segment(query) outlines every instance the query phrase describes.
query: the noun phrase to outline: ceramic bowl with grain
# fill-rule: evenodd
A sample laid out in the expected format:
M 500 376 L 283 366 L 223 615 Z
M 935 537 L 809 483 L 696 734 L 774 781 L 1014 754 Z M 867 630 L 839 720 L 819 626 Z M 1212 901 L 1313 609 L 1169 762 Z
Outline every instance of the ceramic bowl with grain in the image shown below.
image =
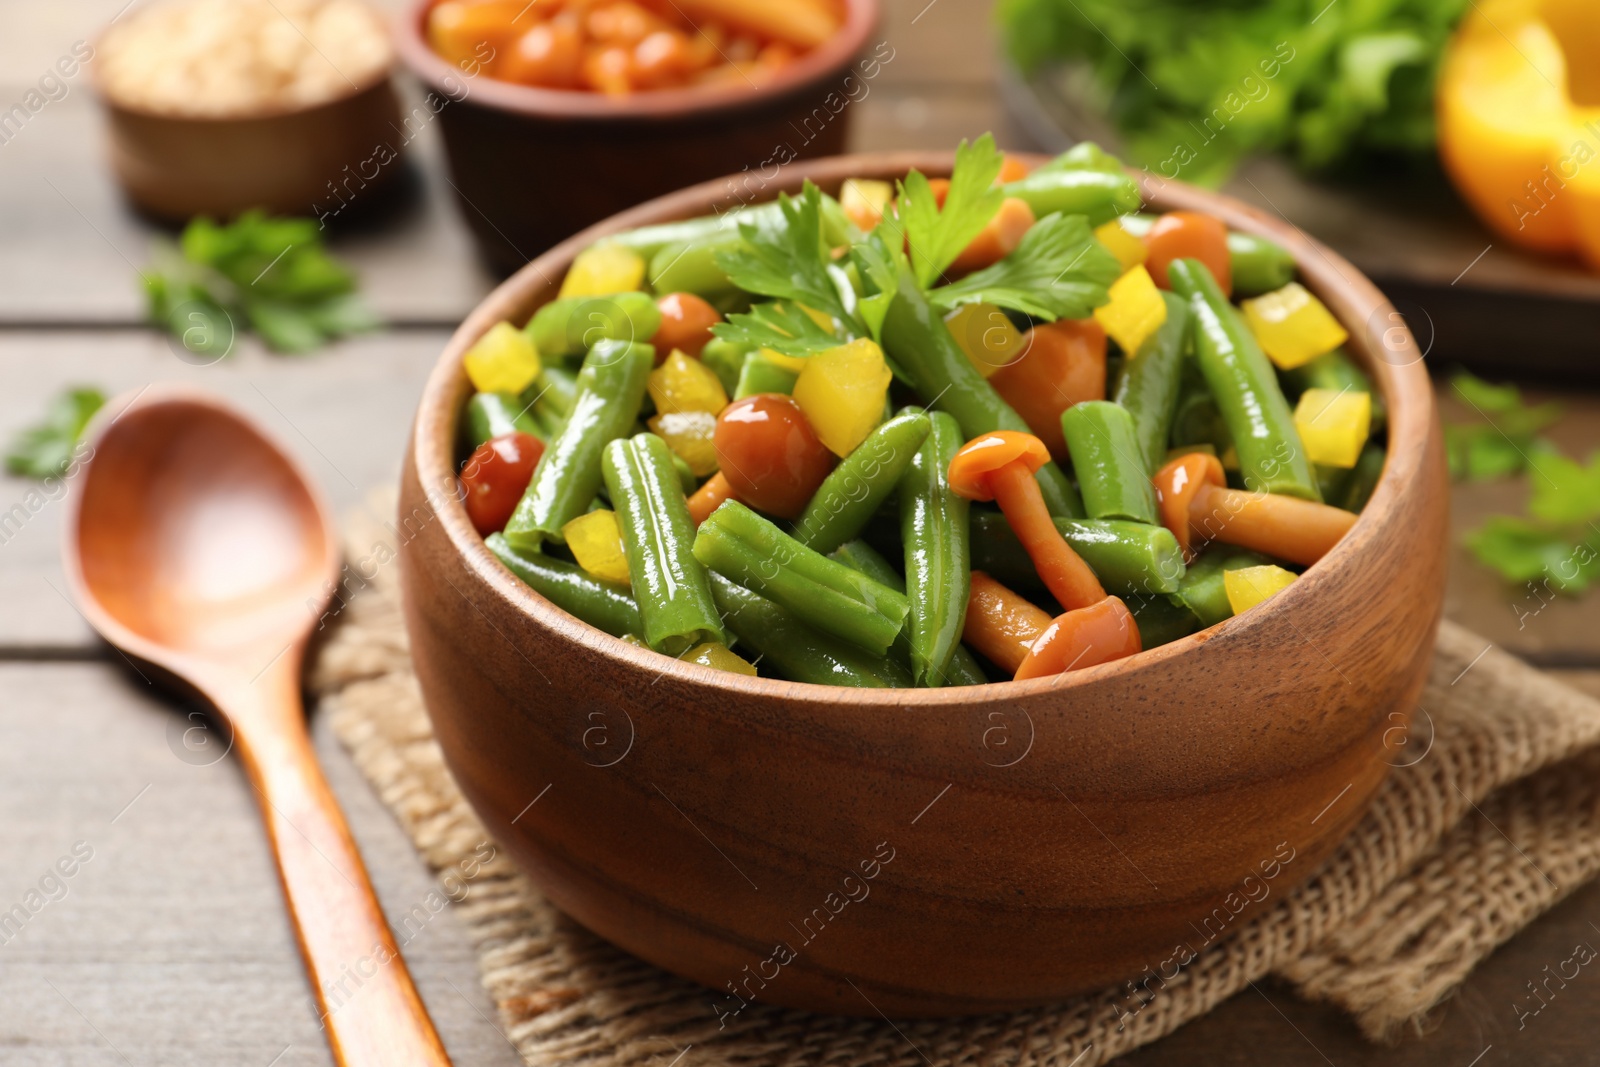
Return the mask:
M 879 23 L 879 0 L 844 0 L 845 21 L 835 35 L 779 71 L 761 88 L 738 86 L 641 91 L 619 100 L 589 91 L 547 89 L 468 75 L 434 52 L 426 38 L 427 15 L 439 0 L 420 0 L 399 25 L 396 43 L 402 59 L 428 90 L 445 143 L 450 181 L 464 219 L 489 265 L 507 275 L 574 232 L 651 198 L 727 174 L 727 191 L 765 186 L 768 176 L 793 161 L 842 153 L 856 108 L 894 56 L 893 46 L 872 37 Z
M 1432 392 L 1417 349 L 1386 299 L 1350 265 L 1285 223 L 1218 195 L 1170 182 L 1145 190 L 1153 210 L 1200 209 L 1291 249 L 1303 280 L 1350 329 L 1349 351 L 1367 368 L 1389 409 L 1389 457 L 1374 495 L 1349 535 L 1281 595 L 1221 625 L 1127 659 L 1047 679 L 938 690 L 858 690 L 737 676 L 672 660 L 608 636 L 557 609 L 514 578 L 485 548 L 455 496 L 457 422 L 472 389 L 461 367 L 462 352 L 497 320 L 521 321 L 552 295 L 576 252 L 604 234 L 728 207 L 726 184 L 712 181 L 627 211 L 555 247 L 498 288 L 457 330 L 425 389 L 405 462 L 399 523 L 406 617 L 418 680 L 450 769 L 486 825 L 551 900 L 580 923 L 638 956 L 709 986 L 707 1013 L 731 1011 L 748 998 L 835 1013 L 937 1015 L 1016 1009 L 1174 967 L 1258 914 L 1311 874 L 1356 822 L 1390 767 L 1428 670 L 1445 584 L 1447 481 Z M 770 191 L 796 192 L 804 176 L 833 192 L 845 178 L 949 174 L 951 154 L 859 154 L 786 169 Z

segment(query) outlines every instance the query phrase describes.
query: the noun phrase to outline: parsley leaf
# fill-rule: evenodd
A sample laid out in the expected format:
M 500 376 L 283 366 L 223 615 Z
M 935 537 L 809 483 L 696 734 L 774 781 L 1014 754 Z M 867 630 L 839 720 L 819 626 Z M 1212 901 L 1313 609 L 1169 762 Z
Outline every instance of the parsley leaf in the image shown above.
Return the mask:
M 1451 475 L 1458 480 L 1481 481 L 1501 479 L 1521 473 L 1531 464 L 1542 468 L 1546 457 L 1556 455 L 1555 446 L 1540 434 L 1560 418 L 1560 404 L 1548 403 L 1530 407 L 1524 404 L 1519 389 L 1509 385 L 1494 385 L 1464 371 L 1452 376 L 1451 383 L 1457 395 L 1480 415 L 1483 421 L 1445 426 L 1445 438 Z
M 847 340 L 827 328 L 796 304 L 774 301 L 754 305 L 748 313 L 730 315 L 727 321 L 713 326 L 714 336 L 755 349 L 770 348 L 784 355 L 804 357 L 839 346 Z
M 259 211 L 248 211 L 226 226 L 201 217 L 189 222 L 176 247 L 160 244 L 145 279 L 150 321 L 179 337 L 189 351 L 204 355 L 224 355 L 232 345 L 236 328 L 248 324 L 274 351 L 306 352 L 336 338 L 376 328 L 378 320 L 356 296 L 354 274 L 326 252 L 317 223 L 310 219 L 272 218 Z
M 1095 238 L 1084 216 L 1053 214 L 1031 226 L 1016 249 L 1001 261 L 928 293 L 930 302 L 945 312 L 966 303 L 988 302 L 1046 320 L 1082 318 L 1108 301 L 1108 287 L 1121 273 L 1117 259 Z
M 906 233 L 917 280 L 925 288 L 933 284 L 993 217 L 1004 199 L 1004 192 L 993 184 L 1004 163 L 991 134 L 986 133 L 971 145 L 964 141 L 957 148 L 948 190 L 941 209 L 926 177 L 913 169 L 901 184 L 896 210 Z
M 1531 480 L 1532 494 L 1528 511 L 1535 517 L 1548 523 L 1584 523 L 1600 518 L 1600 452 L 1592 453 L 1586 465 L 1558 454 L 1540 458 L 1537 465 L 1539 476 Z
M 807 179 L 798 198 L 779 194 L 779 216 L 762 215 L 756 223 L 740 222 L 744 245 L 717 253 L 717 264 L 741 290 L 797 303 L 843 322 L 848 330 L 860 327 L 855 315 L 854 293 L 843 273 L 831 262 L 821 237 L 821 191 Z
M 1494 516 L 1466 535 L 1465 542 L 1481 563 L 1496 571 L 1509 581 L 1521 583 L 1543 578 L 1557 591 L 1571 595 L 1581 594 L 1595 581 L 1600 579 L 1600 549 L 1595 548 L 1600 539 L 1592 529 L 1555 529 L 1514 516 Z
M 43 422 L 22 430 L 10 443 L 5 458 L 6 469 L 11 473 L 39 480 L 59 476 L 71 465 L 74 450 L 90 418 L 104 403 L 104 396 L 97 388 L 77 387 L 66 390 L 53 400 Z

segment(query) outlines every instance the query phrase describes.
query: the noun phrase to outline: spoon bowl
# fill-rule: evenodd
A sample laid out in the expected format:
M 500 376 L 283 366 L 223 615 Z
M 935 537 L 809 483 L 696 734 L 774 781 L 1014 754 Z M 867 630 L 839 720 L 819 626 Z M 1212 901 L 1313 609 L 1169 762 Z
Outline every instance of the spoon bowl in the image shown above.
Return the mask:
M 111 402 L 90 427 L 88 460 L 74 482 L 63 548 L 66 576 L 87 619 L 111 645 L 158 667 L 211 702 L 230 727 L 237 752 L 259 800 L 291 917 L 335 1061 L 347 1067 L 399 1064 L 445 1067 L 450 1063 L 406 969 L 343 816 L 315 760 L 306 727 L 299 682 L 304 650 L 334 587 L 339 565 L 337 540 L 323 500 L 296 463 L 250 420 L 202 392 L 148 389 Z

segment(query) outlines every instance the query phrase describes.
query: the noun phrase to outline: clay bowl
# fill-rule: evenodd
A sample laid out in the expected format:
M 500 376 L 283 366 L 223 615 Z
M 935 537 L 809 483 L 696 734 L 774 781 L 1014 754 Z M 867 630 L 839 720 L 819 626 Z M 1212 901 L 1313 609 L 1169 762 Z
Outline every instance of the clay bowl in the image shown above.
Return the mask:
M 180 223 L 198 215 L 227 220 L 252 207 L 281 215 L 331 217 L 355 200 L 368 198 L 394 181 L 402 169 L 396 161 L 406 139 L 401 127 L 399 102 L 387 70 L 378 80 L 354 87 L 349 94 L 318 105 L 227 117 L 200 117 L 166 114 L 128 105 L 96 86 L 106 112 L 110 157 L 115 175 L 131 203 L 156 218 Z
M 709 183 L 648 203 L 562 243 L 498 288 L 459 328 L 428 382 L 405 461 L 400 518 L 406 618 L 420 686 L 450 769 L 489 829 L 555 904 L 591 930 L 645 959 L 709 986 L 706 1012 L 731 1012 L 747 999 L 831 1012 L 936 1015 L 1017 1009 L 1156 971 L 1170 979 L 1190 954 L 1237 930 L 1308 876 L 1354 825 L 1389 768 L 1428 669 L 1445 583 L 1447 483 L 1432 393 L 1418 351 L 1392 307 L 1352 266 L 1289 226 L 1234 201 L 1172 182 L 1146 190 L 1154 209 L 1199 208 L 1292 249 L 1304 280 L 1351 329 L 1349 348 L 1371 373 L 1390 410 L 1390 457 L 1373 498 L 1349 536 L 1282 595 L 1220 626 L 1126 660 L 1053 678 L 944 690 L 863 691 L 745 678 L 680 663 L 621 642 L 566 615 L 520 584 L 483 546 L 454 495 L 455 428 L 469 391 L 461 353 L 496 320 L 524 318 L 550 297 L 575 253 L 605 233 L 727 207 L 724 183 Z M 950 154 L 863 154 L 787 169 L 770 191 L 797 191 L 803 175 L 832 190 L 846 177 L 949 173 Z
M 439 101 L 437 119 L 444 139 L 451 182 L 480 251 L 494 269 L 508 275 L 562 239 L 620 211 L 691 184 L 730 174 L 726 189 L 759 190 L 785 163 L 843 152 L 856 101 L 865 97 L 882 67 L 894 60 L 894 49 L 884 41 L 868 48 L 879 19 L 879 0 L 845 0 L 846 21 L 835 36 L 788 66 L 766 86 L 653 91 L 615 100 L 593 92 L 540 89 L 468 74 L 433 52 L 425 37 L 426 17 L 438 0 L 421 0 L 399 24 L 395 41 L 402 60 Z

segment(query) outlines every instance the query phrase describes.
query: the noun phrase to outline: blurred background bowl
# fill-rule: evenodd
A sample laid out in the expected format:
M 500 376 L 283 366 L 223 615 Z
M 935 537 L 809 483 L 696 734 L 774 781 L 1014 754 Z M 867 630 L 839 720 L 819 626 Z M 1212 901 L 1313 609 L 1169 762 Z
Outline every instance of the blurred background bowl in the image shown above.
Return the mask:
M 871 79 L 856 67 L 879 21 L 879 0 L 845 0 L 845 22 L 836 35 L 787 66 L 761 88 L 729 87 L 642 91 L 620 100 L 589 91 L 544 89 L 467 75 L 433 51 L 426 39 L 426 19 L 438 0 L 423 0 L 398 27 L 396 44 L 403 62 L 443 101 L 437 113 L 445 143 L 451 183 L 482 253 L 494 269 L 507 275 L 558 241 L 591 224 L 641 202 L 697 182 L 730 174 L 729 191 L 750 187 L 745 199 L 771 199 L 763 189 L 787 161 L 842 153 L 852 119 L 853 87 Z

